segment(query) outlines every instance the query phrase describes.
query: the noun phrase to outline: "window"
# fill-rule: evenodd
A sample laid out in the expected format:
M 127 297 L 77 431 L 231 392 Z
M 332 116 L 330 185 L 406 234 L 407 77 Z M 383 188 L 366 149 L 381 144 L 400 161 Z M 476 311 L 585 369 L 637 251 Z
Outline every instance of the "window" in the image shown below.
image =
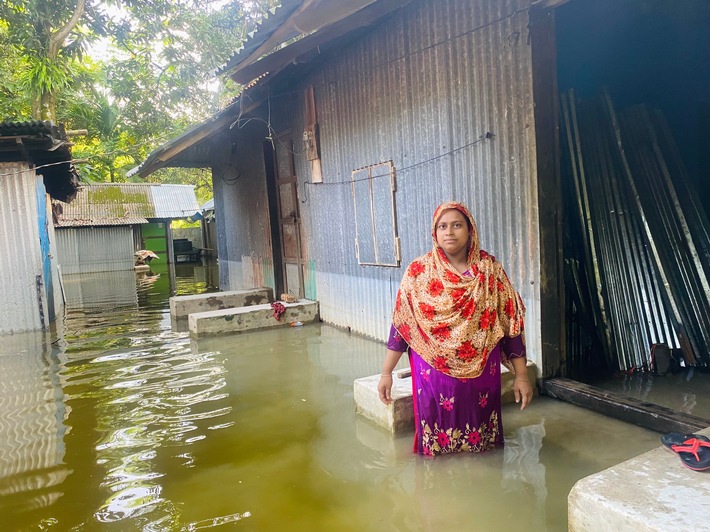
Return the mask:
M 381 266 L 398 267 L 400 263 L 400 249 L 396 226 L 395 196 L 396 187 L 395 170 L 392 161 L 390 161 L 353 170 L 351 181 L 356 227 L 356 254 L 359 264 L 365 266 Z

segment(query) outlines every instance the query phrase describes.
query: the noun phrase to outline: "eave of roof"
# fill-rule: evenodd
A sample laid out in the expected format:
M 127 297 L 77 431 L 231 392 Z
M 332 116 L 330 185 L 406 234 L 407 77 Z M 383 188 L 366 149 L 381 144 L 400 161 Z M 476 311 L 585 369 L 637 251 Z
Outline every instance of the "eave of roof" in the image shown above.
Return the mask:
M 224 109 L 208 119 L 190 128 L 180 135 L 153 150 L 141 164 L 128 171 L 126 177 L 137 175 L 144 178 L 159 169 L 168 166 L 169 162 L 181 153 L 205 139 L 217 133 L 224 127 L 234 120 L 239 110 L 239 101 L 237 100 Z
M 369 25 L 395 10 L 411 2 L 413 0 L 380 0 L 367 2 L 364 7 L 341 18 L 342 12 L 332 21 L 310 34 L 253 62 L 246 60 L 233 70 L 230 76 L 238 83 L 245 84 L 267 72 L 273 75 L 291 64 L 307 62 L 312 51 L 324 46 L 358 29 Z
M 35 120 L 22 122 L 8 121 L 0 122 L 0 162 L 16 162 L 25 161 L 37 167 L 35 171 L 43 176 L 46 190 L 52 198 L 68 202 L 74 198 L 78 185 L 78 173 L 71 162 L 72 158 L 71 149 L 72 143 L 68 141 L 63 126 L 57 126 L 49 121 L 39 121 Z
M 293 13 L 297 9 L 301 6 L 304 0 L 282 0 L 280 5 L 273 10 L 270 15 L 268 12 L 265 17 L 261 20 L 254 31 L 250 33 L 249 38 L 245 41 L 240 49 L 236 50 L 232 56 L 228 59 L 227 63 L 215 71 L 215 75 L 219 75 L 232 69 L 240 63 L 244 58 L 249 56 L 261 47 L 273 34 L 276 30 L 284 24 Z M 298 34 L 294 34 L 291 38 Z
M 265 58 L 290 48 L 299 41 L 288 45 L 284 44 L 297 37 L 306 38 L 338 23 L 349 20 L 352 24 L 340 24 L 341 34 L 352 30 L 363 24 L 361 11 L 375 4 L 380 6 L 370 10 L 374 17 L 368 23 L 394 9 L 384 6 L 384 4 L 397 4 L 395 8 L 412 0 L 389 2 L 385 0 L 302 0 L 294 9 L 293 2 L 284 2 L 290 12 L 289 16 L 275 16 L 264 20 L 251 39 L 230 60 L 219 72 L 229 72 L 231 77 L 241 83 L 247 83 L 259 75 L 272 70 L 253 66 Z M 339 36 L 331 29 L 331 34 L 328 40 Z M 240 71 L 249 68 L 249 75 L 242 75 Z M 352 16 L 360 13 L 360 20 Z M 323 41 L 321 36 L 320 44 L 327 41 Z

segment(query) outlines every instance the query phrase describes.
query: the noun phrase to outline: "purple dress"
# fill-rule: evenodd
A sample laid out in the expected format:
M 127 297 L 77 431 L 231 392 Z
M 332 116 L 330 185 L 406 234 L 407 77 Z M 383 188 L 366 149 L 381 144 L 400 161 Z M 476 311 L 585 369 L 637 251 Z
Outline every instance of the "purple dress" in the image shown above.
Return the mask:
M 503 430 L 501 418 L 501 348 L 509 358 L 525 357 L 526 352 L 522 337 L 503 338 L 491 352 L 481 375 L 474 379 L 459 379 L 445 374 L 432 367 L 410 348 L 392 325 L 387 346 L 391 350 L 404 352 L 408 350 L 412 376 L 415 428 L 414 451 L 428 456 L 457 452 L 481 452 L 503 442 Z

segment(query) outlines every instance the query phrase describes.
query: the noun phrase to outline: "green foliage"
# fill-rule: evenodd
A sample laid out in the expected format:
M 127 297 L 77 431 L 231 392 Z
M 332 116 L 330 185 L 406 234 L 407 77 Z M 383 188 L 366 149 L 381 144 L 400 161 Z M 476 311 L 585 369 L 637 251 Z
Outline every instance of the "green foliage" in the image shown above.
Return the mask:
M 139 163 L 156 147 L 218 110 L 220 105 L 234 96 L 240 88 L 232 85 L 214 90 L 214 71 L 228 60 L 264 12 L 276 4 L 276 0 L 217 1 L 213 0 L 104 0 L 17 0 L 2 0 L 0 8 L 0 119 L 50 118 L 66 125 L 67 129 L 87 129 L 88 136 L 72 137 L 74 158 L 89 161 L 77 165 L 83 180 L 91 182 L 124 182 L 126 172 Z M 210 172 L 198 169 L 167 169 L 151 179 L 158 182 L 195 184 L 197 197 L 202 202 L 212 197 Z

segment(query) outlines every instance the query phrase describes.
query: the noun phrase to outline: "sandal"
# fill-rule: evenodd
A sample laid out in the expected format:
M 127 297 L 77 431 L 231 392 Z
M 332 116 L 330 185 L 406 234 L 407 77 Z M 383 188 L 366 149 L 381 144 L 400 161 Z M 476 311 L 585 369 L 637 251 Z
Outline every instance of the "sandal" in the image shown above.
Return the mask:
M 683 445 L 672 445 L 672 450 L 678 454 L 684 466 L 695 471 L 702 471 L 710 469 L 710 442 L 702 440 L 696 437 L 692 437 L 681 444 Z
M 671 432 L 661 437 L 661 443 L 669 450 L 673 452 L 672 445 L 683 445 L 686 441 L 694 438 L 703 441 L 710 442 L 710 438 L 702 435 L 689 433 L 690 434 L 686 434 L 675 432 Z

